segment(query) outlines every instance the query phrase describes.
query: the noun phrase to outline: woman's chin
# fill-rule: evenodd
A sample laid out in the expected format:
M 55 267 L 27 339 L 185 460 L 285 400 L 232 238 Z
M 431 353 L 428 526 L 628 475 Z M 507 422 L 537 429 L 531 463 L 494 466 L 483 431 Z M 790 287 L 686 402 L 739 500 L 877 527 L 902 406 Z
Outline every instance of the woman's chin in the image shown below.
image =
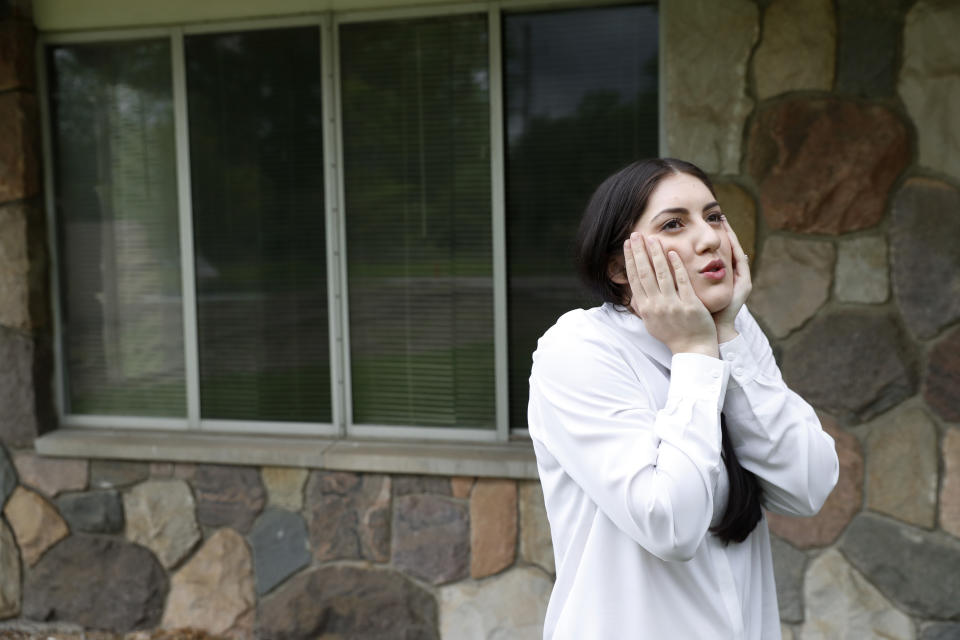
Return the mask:
M 711 314 L 714 315 L 724 310 L 730 305 L 732 297 L 730 296 L 703 296 L 701 301 Z

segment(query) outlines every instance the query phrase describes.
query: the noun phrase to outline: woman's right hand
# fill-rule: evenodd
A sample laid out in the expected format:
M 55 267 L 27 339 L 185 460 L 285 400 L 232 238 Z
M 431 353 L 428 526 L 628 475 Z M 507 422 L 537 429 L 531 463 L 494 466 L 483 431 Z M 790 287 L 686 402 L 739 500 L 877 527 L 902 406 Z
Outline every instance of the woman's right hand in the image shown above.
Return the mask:
M 639 232 L 635 232 L 624 242 L 624 258 L 627 277 L 631 292 L 630 307 L 644 322 L 646 328 L 651 335 L 666 344 L 672 353 L 691 352 L 718 357 L 718 341 L 716 325 L 710 313 L 694 292 L 689 276 L 678 254 L 673 251 L 669 252 L 670 265 L 659 241 L 654 238 L 644 240 Z

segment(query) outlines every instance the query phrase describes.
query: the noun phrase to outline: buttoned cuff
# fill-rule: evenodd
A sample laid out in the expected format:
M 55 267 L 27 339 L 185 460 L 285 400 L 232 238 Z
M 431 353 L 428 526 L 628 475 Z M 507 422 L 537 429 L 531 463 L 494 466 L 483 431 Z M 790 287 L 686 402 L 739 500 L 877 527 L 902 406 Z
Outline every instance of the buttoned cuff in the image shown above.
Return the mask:
M 759 372 L 759 365 L 753 356 L 743 335 L 742 334 L 729 341 L 719 345 L 720 358 L 730 366 L 730 379 L 729 384 L 731 388 L 739 388 L 755 380 Z
M 696 353 L 679 353 L 673 355 L 671 363 L 670 385 L 667 398 L 668 406 L 685 397 L 716 402 L 718 409 L 722 407 L 731 368 L 728 363 L 720 359 Z

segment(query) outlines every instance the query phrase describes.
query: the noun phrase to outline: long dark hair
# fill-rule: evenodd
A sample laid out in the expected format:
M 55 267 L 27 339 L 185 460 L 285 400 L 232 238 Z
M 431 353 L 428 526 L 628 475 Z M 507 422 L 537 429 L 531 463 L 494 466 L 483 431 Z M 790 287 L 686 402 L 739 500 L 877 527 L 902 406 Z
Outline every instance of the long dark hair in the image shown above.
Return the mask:
M 716 196 L 714 188 L 708 176 L 700 169 L 691 163 L 671 158 L 658 158 L 634 162 L 610 176 L 596 189 L 587 206 L 581 221 L 577 237 L 577 261 L 580 274 L 585 284 L 604 301 L 619 304 L 629 304 L 629 286 L 615 283 L 610 277 L 610 264 L 622 254 L 623 244 L 646 208 L 648 200 L 661 181 L 667 176 L 682 173 L 696 177 Z M 726 510 L 720 522 L 709 530 L 725 543 L 742 542 L 753 530 L 762 517 L 761 506 L 762 490 L 755 475 L 741 466 L 728 434 L 725 417 L 721 413 L 722 455 L 729 482 L 729 495 Z

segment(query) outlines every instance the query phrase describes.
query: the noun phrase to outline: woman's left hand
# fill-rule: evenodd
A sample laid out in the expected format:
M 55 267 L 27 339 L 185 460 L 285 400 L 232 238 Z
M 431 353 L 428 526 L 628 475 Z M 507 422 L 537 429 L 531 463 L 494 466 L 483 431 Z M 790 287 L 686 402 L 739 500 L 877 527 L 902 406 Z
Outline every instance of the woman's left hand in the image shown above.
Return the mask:
M 719 343 L 726 342 L 736 337 L 738 333 L 734 327 L 734 321 L 739 312 L 752 290 L 752 282 L 747 253 L 742 248 L 736 235 L 725 218 L 723 224 L 730 241 L 733 264 L 733 292 L 730 304 L 725 308 L 713 314 L 717 330 Z

